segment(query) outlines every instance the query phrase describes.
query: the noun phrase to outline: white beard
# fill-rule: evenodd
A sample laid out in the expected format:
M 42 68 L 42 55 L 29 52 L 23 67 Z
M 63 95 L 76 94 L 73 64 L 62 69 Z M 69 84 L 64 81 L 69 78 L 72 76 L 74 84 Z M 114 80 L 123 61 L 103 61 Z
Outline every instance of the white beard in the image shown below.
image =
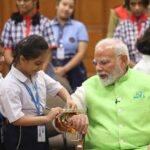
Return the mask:
M 113 84 L 115 81 L 116 80 L 114 76 L 111 74 L 112 75 L 108 75 L 108 79 L 101 79 L 101 84 L 102 82 L 103 86 L 107 86 Z
M 101 79 L 101 83 L 105 86 L 111 85 L 111 84 L 115 83 L 118 78 L 122 75 L 122 69 L 121 68 L 117 63 L 112 73 L 111 74 L 105 73 L 108 77 L 109 78 L 105 79 L 99 78 Z M 100 74 L 99 72 L 98 74 Z

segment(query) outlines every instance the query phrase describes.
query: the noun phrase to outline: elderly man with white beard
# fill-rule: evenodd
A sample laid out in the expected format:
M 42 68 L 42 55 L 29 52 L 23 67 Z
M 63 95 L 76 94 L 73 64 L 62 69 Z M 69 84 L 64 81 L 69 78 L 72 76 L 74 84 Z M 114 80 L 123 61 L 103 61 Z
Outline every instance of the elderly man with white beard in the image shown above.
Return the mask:
M 72 98 L 77 105 L 80 110 L 84 110 L 85 114 L 75 115 L 69 119 L 70 124 L 82 133 L 86 132 L 84 144 L 84 149 L 87 150 L 126 150 L 124 149 L 144 150 L 148 149 L 150 142 L 150 85 L 149 87 L 150 80 L 150 76 L 138 71 L 132 69 L 128 67 L 129 61 L 129 56 L 127 47 L 122 41 L 115 39 L 104 39 L 99 41 L 95 48 L 94 57 L 93 63 L 98 74 L 88 79 L 72 94 Z

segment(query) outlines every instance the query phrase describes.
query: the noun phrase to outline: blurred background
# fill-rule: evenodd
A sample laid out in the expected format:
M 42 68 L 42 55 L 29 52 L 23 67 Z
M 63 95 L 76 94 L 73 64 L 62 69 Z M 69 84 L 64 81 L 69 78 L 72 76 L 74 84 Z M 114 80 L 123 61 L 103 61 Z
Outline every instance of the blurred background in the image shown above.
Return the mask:
M 96 45 L 97 41 L 105 37 L 106 35 L 109 17 L 110 11 L 110 9 L 119 5 L 123 3 L 123 0 L 76 0 L 76 6 L 74 16 L 74 18 L 78 20 L 83 22 L 86 26 L 89 34 L 89 42 L 88 49 L 85 60 L 84 61 L 87 71 L 89 77 L 95 73 L 95 70 L 93 66 L 92 65 L 93 54 L 95 43 Z M 13 11 L 15 11 L 16 7 L 15 6 L 14 0 L 0 0 L 0 34 L 2 30 L 4 24 L 10 16 Z M 55 15 L 56 0 L 40 0 L 41 8 L 41 13 L 48 17 L 50 19 L 52 19 Z M 5 74 L 5 68 L 4 66 L 3 74 Z

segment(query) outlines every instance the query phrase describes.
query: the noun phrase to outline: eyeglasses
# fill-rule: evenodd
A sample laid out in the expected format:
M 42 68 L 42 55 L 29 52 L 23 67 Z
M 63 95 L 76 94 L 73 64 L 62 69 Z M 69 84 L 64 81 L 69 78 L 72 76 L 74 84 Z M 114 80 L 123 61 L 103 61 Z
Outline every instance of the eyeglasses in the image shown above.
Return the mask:
M 107 59 L 105 60 L 106 59 L 98 61 L 97 62 L 94 58 L 92 62 L 94 66 L 100 65 L 98 66 L 103 65 L 105 65 L 109 63 L 111 61 Z
M 112 61 L 111 60 L 106 58 L 107 59 L 102 59 L 98 61 L 94 59 L 93 58 L 92 64 L 95 66 L 100 65 L 98 66 L 103 66 L 108 64 Z M 117 55 L 116 58 L 118 58 L 119 56 L 123 56 L 121 55 Z
M 16 0 L 16 3 L 19 4 L 24 3 L 28 3 L 32 1 L 33 0 Z

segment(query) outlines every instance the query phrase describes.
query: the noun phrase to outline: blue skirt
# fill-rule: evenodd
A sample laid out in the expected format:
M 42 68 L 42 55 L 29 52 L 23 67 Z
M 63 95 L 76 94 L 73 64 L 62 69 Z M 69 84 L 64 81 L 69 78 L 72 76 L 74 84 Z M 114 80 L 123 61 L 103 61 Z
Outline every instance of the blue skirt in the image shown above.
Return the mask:
M 83 62 L 82 62 L 73 68 L 68 72 L 67 73 L 66 75 L 71 87 L 73 91 L 75 91 L 77 87 L 81 86 L 81 85 L 87 78 L 86 70 L 84 66 Z M 57 67 L 58 66 L 63 66 L 70 61 L 71 58 L 62 60 L 58 59 L 52 59 L 52 64 Z
M 5 129 L 4 140 L 4 145 L 6 150 L 45 150 L 49 150 L 49 147 L 47 135 L 46 136 L 46 142 L 38 142 L 37 139 L 37 126 L 21 127 L 23 126 L 15 126 L 11 124 L 7 124 Z M 46 130 L 45 133 L 47 133 Z M 18 149 L 17 148 L 18 146 Z

